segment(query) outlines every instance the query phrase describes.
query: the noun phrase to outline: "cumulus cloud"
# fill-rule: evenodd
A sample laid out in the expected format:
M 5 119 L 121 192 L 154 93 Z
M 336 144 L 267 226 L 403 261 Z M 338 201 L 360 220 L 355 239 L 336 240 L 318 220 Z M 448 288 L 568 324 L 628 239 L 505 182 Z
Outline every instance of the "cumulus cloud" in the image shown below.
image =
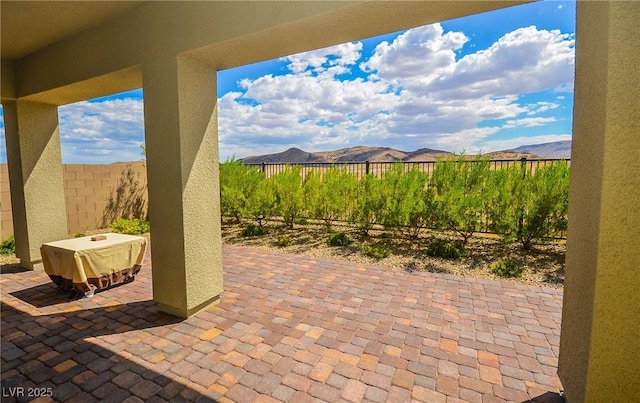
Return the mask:
M 297 146 L 309 149 L 344 147 L 359 144 L 394 146 L 400 148 L 438 147 L 456 151 L 473 148 L 502 129 L 534 127 L 557 122 L 555 117 L 546 115 L 559 106 L 556 94 L 549 99 L 530 104 L 521 101 L 522 95 L 567 89 L 572 86 L 574 65 L 574 36 L 554 30 L 540 30 L 533 26 L 517 29 L 506 34 L 486 49 L 477 51 L 460 58 L 455 53 L 471 40 L 463 32 L 445 32 L 440 23 L 409 30 L 392 40 L 380 43 L 368 59 L 361 56 L 362 45 L 357 42 L 287 57 L 290 73 L 283 75 L 268 75 L 241 83 L 242 91 L 225 94 L 220 101 L 220 123 L 221 147 L 239 151 L 252 142 L 281 150 L 286 146 Z M 360 75 L 353 79 L 336 78 L 336 71 L 356 73 L 359 69 Z
M 438 23 L 409 30 L 399 36 L 391 43 L 384 41 L 377 46 L 372 57 L 360 65 L 363 71 L 371 73 L 376 77 L 403 86 L 413 82 L 419 84 L 431 81 L 442 71 L 448 69 L 455 64 L 456 55 L 454 51 L 461 48 L 469 39 L 461 32 L 450 32 L 444 33 L 443 27 Z
M 141 158 L 139 145 L 144 142 L 143 113 L 143 100 L 129 98 L 108 100 L 101 102 L 91 102 L 85 101 L 60 107 L 59 112 L 60 131 L 63 157 L 63 162 L 86 163 L 108 163 L 118 161 L 138 160 Z
M 460 99 L 465 98 L 514 96 L 519 94 L 539 92 L 555 88 L 559 91 L 561 87 L 573 82 L 575 55 L 574 49 L 575 41 L 574 35 L 564 34 L 557 30 L 539 30 L 534 26 L 520 28 L 508 33 L 487 49 L 469 54 L 442 71 L 429 81 L 422 81 L 427 90 L 436 92 L 439 97 Z
M 280 59 L 289 62 L 287 67 L 294 73 L 301 73 L 308 70 L 318 72 L 324 70 L 332 66 L 346 66 L 355 64 L 361 58 L 362 42 L 353 42 L 301 53 L 282 58 Z M 346 70 L 339 69 L 335 72 L 341 71 L 343 72 Z
M 527 118 L 507 120 L 505 124 L 501 127 L 506 129 L 510 128 L 521 127 L 533 127 L 542 126 L 548 123 L 555 122 L 557 118 L 553 117 L 538 117 L 534 118 Z

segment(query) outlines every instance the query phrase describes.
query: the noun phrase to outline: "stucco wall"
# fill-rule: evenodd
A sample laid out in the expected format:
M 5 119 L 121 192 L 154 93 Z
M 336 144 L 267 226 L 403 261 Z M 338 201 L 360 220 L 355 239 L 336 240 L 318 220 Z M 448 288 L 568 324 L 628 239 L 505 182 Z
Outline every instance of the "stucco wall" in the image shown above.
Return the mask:
M 11 214 L 11 203 L 9 185 L 8 171 L 7 164 L 0 164 L 0 239 L 3 239 L 12 234 L 13 234 L 13 222 Z
M 146 214 L 147 202 L 146 181 L 146 168 L 143 162 L 129 162 L 104 165 L 94 164 L 63 164 L 63 174 L 67 219 L 68 233 L 73 234 L 104 227 L 115 217 L 128 214 L 134 211 L 141 211 Z M 13 225 L 7 164 L 0 164 L 0 238 L 3 239 L 13 234 Z

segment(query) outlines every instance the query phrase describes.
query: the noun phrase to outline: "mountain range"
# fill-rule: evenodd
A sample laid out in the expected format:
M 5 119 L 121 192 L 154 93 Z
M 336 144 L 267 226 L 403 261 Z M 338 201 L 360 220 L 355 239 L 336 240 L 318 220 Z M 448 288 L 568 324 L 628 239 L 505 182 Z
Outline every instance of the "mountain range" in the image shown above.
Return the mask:
M 407 162 L 418 161 L 434 161 L 441 157 L 446 157 L 453 154 L 447 151 L 424 148 L 408 152 L 386 147 L 356 146 L 332 151 L 314 152 L 309 152 L 293 147 L 283 152 L 242 158 L 242 162 L 251 164 L 264 163 L 302 163 L 325 162 L 361 162 L 365 161 L 382 162 L 403 161 Z M 495 160 L 500 159 L 518 159 L 522 158 L 533 159 L 556 158 L 570 158 L 571 140 L 556 142 L 521 146 L 513 149 L 481 154 Z
M 571 158 L 571 147 L 572 143 L 570 139 L 565 141 L 562 141 L 530 145 L 524 145 L 511 150 L 515 152 L 523 152 L 530 153 L 541 156 L 544 158 L 555 159 L 567 159 Z

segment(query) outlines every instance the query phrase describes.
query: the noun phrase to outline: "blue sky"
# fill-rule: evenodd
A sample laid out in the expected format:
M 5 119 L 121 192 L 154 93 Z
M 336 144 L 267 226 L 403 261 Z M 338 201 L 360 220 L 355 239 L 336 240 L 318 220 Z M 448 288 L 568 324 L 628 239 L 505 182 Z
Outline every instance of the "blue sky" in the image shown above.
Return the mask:
M 503 150 L 523 145 L 570 139 L 572 122 L 575 30 L 575 2 L 543 1 L 435 24 L 219 72 L 218 77 L 220 159 L 283 151 L 290 147 L 298 147 L 308 151 L 323 151 L 360 145 L 386 146 L 408 151 L 423 147 L 469 153 Z M 63 163 L 107 163 L 140 159 L 140 144 L 144 142 L 142 89 L 59 107 Z M 5 163 L 4 124 L 0 122 L 0 161 Z

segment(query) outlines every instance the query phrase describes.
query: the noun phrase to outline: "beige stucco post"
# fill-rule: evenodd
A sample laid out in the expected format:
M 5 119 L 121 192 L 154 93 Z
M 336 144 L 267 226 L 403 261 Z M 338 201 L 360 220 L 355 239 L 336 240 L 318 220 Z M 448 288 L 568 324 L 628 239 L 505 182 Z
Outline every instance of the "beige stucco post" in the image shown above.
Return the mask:
M 640 91 L 640 24 L 640 2 L 578 2 L 576 55 L 577 59 L 570 199 L 569 230 L 559 364 L 559 374 L 568 402 L 619 402 L 636 400 L 640 394 Z
M 222 252 L 220 226 L 219 169 L 218 162 L 216 69 L 199 61 L 181 55 L 161 57 L 143 66 L 143 81 L 149 200 L 154 298 L 161 310 L 182 317 L 187 317 L 217 300 L 222 290 Z
M 22 266 L 34 270 L 43 269 L 39 249 L 42 243 L 67 238 L 67 227 L 57 106 L 25 101 L 10 101 L 3 104 L 11 196 L 14 233 L 16 240 L 16 255 L 20 258 Z

